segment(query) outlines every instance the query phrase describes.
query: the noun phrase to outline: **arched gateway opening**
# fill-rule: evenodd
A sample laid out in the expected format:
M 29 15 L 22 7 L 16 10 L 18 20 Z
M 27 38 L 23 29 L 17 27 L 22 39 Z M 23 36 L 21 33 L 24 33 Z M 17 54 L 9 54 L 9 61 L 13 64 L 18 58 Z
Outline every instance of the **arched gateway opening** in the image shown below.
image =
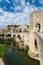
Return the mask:
M 38 23 L 35 25 L 35 30 L 36 32 L 40 32 L 41 25 Z

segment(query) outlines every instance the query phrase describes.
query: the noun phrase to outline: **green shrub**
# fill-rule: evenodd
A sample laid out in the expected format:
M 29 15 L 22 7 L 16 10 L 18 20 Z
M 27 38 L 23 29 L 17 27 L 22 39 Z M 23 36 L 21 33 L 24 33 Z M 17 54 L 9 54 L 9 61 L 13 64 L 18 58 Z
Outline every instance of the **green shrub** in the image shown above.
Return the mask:
M 29 47 L 30 46 L 26 45 L 25 49 L 24 49 L 27 55 L 29 48 Z
M 0 57 L 3 57 L 5 52 L 7 49 L 5 45 L 0 45 Z

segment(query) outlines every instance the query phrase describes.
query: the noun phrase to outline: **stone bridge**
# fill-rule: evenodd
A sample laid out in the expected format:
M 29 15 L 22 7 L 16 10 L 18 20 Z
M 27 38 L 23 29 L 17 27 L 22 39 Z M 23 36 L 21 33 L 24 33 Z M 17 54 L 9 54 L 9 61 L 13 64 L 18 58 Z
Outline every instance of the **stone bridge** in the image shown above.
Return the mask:
M 37 41 L 38 48 L 40 61 L 40 65 L 43 65 L 43 33 L 37 33 L 35 32 L 34 34 Z
M 30 35 L 29 38 L 29 49 L 30 49 L 28 53 L 30 56 L 30 57 L 40 60 L 40 65 L 43 65 L 43 33 L 33 32 L 28 35 Z M 37 47 L 35 47 L 35 44 L 37 41 Z M 36 42 L 35 41 L 36 38 Z M 38 50 L 37 48 L 38 46 Z

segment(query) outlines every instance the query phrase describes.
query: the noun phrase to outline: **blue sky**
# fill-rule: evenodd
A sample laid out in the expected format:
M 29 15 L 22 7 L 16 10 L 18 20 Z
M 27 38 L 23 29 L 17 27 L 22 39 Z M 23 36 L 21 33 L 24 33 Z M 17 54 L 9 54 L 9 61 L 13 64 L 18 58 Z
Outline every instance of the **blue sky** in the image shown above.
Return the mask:
M 1 27 L 6 27 L 7 25 L 12 24 L 25 25 L 29 24 L 30 20 L 29 15 L 30 17 L 31 12 L 38 10 L 43 10 L 43 0 L 0 0 L 0 27 L 3 28 Z

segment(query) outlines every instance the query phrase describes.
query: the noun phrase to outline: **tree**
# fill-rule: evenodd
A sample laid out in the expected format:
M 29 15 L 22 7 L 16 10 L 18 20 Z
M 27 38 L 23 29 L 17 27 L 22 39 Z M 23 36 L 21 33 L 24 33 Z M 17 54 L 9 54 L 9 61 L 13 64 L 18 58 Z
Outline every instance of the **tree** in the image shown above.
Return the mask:
M 16 43 L 16 40 L 13 38 L 8 38 L 6 41 L 8 48 L 10 45 L 11 48 L 15 47 Z
M 24 49 L 27 55 L 29 48 L 29 47 L 30 46 L 26 45 L 25 49 Z
M 11 47 L 11 42 L 9 38 L 8 38 L 4 40 L 6 41 L 5 42 L 6 46 L 10 47 L 9 46 Z
M 14 24 L 6 26 L 9 27 L 15 27 L 15 28 L 20 26 L 18 25 L 14 25 L 16 24 L 12 25 Z
M 16 43 L 16 40 L 14 38 L 10 38 L 9 41 L 11 42 L 11 46 L 12 48 L 15 47 Z

